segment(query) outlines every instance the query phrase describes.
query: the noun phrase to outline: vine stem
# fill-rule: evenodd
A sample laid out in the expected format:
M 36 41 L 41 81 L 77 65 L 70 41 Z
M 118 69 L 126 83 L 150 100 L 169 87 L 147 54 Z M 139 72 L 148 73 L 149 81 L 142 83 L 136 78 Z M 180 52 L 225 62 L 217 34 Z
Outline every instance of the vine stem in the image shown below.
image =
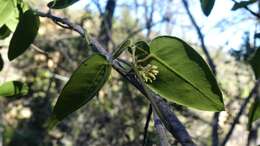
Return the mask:
M 160 113 L 160 109 L 155 101 L 152 97 L 152 96 L 142 78 L 137 68 L 136 59 L 135 55 L 136 49 L 135 47 L 131 47 L 132 51 L 133 69 L 138 79 L 140 80 L 141 84 L 143 87 L 147 96 L 151 103 L 154 117 L 155 126 L 158 134 L 159 134 L 161 146 L 170 146 L 168 139 L 166 135 L 166 132 L 164 127 L 160 119 L 164 120 L 163 119 L 163 114 Z M 159 113 L 160 117 L 159 119 L 158 115 Z

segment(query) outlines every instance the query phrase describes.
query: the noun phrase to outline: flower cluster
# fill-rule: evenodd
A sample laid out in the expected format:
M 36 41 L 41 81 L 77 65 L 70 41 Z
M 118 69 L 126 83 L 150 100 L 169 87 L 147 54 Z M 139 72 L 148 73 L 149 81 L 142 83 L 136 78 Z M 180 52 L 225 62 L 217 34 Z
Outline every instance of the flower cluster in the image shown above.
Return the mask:
M 149 64 L 143 67 L 144 66 L 140 66 L 138 69 L 140 74 L 144 80 L 146 82 L 150 82 L 151 84 L 153 80 L 156 80 L 156 76 L 157 76 L 159 72 L 158 67 L 154 65 Z

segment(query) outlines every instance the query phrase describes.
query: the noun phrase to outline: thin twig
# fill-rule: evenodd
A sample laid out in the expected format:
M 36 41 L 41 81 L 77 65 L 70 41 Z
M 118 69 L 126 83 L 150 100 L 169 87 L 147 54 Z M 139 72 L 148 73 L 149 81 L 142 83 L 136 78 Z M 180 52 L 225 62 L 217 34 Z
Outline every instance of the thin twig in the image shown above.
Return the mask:
M 63 28 L 75 31 L 79 33 L 83 38 L 84 36 L 84 29 L 79 25 L 75 24 L 71 22 L 66 18 L 61 18 L 53 15 L 49 12 L 45 13 L 37 10 L 34 10 L 34 11 L 37 15 L 41 17 L 45 17 L 51 19 L 54 23 Z
M 232 124 L 231 125 L 231 126 L 222 143 L 221 146 L 225 146 L 229 139 L 232 134 L 235 127 L 238 123 L 240 118 L 244 111 L 251 98 L 253 97 L 256 92 L 260 82 L 258 81 L 257 81 L 254 87 L 251 91 L 250 93 L 245 99 L 242 105 L 241 106 L 239 111 L 235 117 L 235 118 Z
M 257 13 L 253 11 L 246 6 L 242 7 L 247 10 L 247 11 L 253 15 L 258 18 L 260 18 L 260 14 Z M 231 0 L 236 4 L 237 4 L 239 3 L 235 0 Z
M 152 107 L 153 106 L 149 105 L 149 109 L 147 114 L 146 121 L 144 129 L 143 145 L 144 146 L 146 145 L 148 130 L 150 121 L 152 114 Z
M 37 52 L 47 57 L 47 59 L 50 59 L 51 58 L 48 53 L 43 50 L 34 44 L 31 44 L 31 48 L 35 50 Z

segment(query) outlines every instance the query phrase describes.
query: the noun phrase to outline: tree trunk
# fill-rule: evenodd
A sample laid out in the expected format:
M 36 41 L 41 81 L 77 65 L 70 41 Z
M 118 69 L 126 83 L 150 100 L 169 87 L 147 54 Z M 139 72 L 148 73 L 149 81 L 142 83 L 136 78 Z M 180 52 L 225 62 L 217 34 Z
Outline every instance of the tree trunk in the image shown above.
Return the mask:
M 116 0 L 108 0 L 106 5 L 105 12 L 102 14 L 101 14 L 103 18 L 102 17 L 101 27 L 100 25 L 100 30 L 98 38 L 100 42 L 103 46 L 107 48 L 110 40 L 111 40 L 111 36 L 112 22 L 114 13 L 116 6 Z

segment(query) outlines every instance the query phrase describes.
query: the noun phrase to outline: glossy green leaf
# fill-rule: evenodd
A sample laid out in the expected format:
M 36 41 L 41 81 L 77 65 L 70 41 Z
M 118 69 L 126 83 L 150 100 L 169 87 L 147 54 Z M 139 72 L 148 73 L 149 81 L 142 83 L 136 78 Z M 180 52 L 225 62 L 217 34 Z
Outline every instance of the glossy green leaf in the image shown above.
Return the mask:
M 19 19 L 20 20 L 15 31 L 13 35 L 9 46 L 8 55 L 9 60 L 12 60 L 20 55 L 25 52 L 28 47 L 29 47 L 36 37 L 37 35 L 40 23 L 39 18 L 38 16 L 34 14 L 32 10 L 27 10 L 27 11 L 23 13 Z
M 28 86 L 24 83 L 17 81 L 10 81 L 6 82 L 1 85 L 0 86 L 0 96 L 7 97 L 17 97 L 27 95 L 29 90 Z
M 256 99 L 254 103 L 252 103 L 249 110 L 248 119 L 248 129 L 251 129 L 252 125 L 252 123 L 260 118 L 260 103 L 259 99 Z M 259 98 L 258 96 L 257 98 Z
M 175 37 L 166 36 L 162 36 L 156 38 L 151 41 L 150 46 L 150 54 L 143 59 L 139 61 L 139 65 L 147 67 L 149 65 L 156 66 L 159 73 L 155 77 L 157 78 L 152 82 L 147 82 L 148 86 L 157 93 L 166 99 L 173 102 L 186 106 L 202 110 L 213 111 L 220 111 L 224 110 L 222 95 L 215 78 L 212 72 L 205 61 L 203 59 L 195 50 L 183 41 Z
M 63 89 L 53 110 L 52 116 L 48 122 L 48 126 L 51 128 L 64 118 L 70 114 L 75 111 L 88 102 L 94 97 L 103 86 L 108 79 L 111 71 L 111 65 L 104 56 L 103 56 L 99 54 L 95 54 L 91 56 L 81 64 L 77 70 L 73 73 L 70 79 L 67 83 Z
M 216 0 L 200 0 L 201 3 L 201 7 L 203 12 L 206 16 L 210 16 L 209 15 L 211 12 L 213 8 L 215 1 Z
M 0 40 L 7 38 L 11 33 L 11 30 L 5 25 L 3 25 L 0 29 Z
M 251 4 L 255 3 L 257 0 L 248 0 L 250 1 L 245 1 L 237 2 L 233 5 L 232 10 L 236 10 L 242 8 L 244 8 Z
M 260 49 L 259 47 L 250 61 L 251 66 L 254 72 L 256 80 L 257 79 L 259 79 L 260 75 Z
M 73 4 L 77 2 L 78 1 L 80 0 L 55 0 L 50 2 L 46 5 L 50 8 L 55 9 L 62 9 L 68 7 Z
M 0 26 L 2 26 L 8 19 L 13 14 L 16 7 L 16 0 L 0 0 L 0 15 L 1 13 L 0 18 Z

